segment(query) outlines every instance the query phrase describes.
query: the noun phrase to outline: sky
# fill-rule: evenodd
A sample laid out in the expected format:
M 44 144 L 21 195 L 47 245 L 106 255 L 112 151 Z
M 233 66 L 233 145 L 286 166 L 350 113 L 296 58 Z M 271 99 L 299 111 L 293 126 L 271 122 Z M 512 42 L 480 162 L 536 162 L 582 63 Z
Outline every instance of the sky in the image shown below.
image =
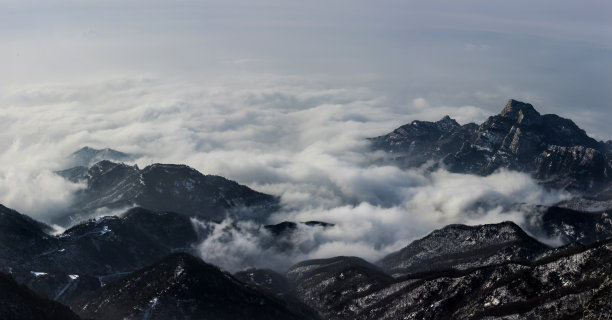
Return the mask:
M 600 141 L 612 139 L 609 121 L 612 117 L 612 3 L 605 1 L 375 1 L 136 1 L 0 1 L 0 203 L 47 222 L 69 205 L 74 191 L 84 187 L 61 180 L 52 171 L 65 168 L 67 155 L 83 146 L 106 147 L 140 155 L 136 163 L 141 167 L 157 162 L 187 164 L 204 173 L 221 175 L 261 191 L 280 196 L 284 207 L 270 222 L 311 219 L 331 221 L 339 226 L 334 232 L 308 236 L 318 239 L 310 250 L 290 254 L 289 260 L 338 254 L 365 254 L 371 260 L 400 247 L 408 241 L 449 223 L 495 222 L 507 219 L 522 222 L 522 214 L 501 206 L 461 214 L 483 199 L 503 199 L 502 203 L 552 204 L 568 195 L 544 191 L 524 174 L 504 172 L 485 178 L 438 172 L 430 176 L 422 172 L 372 164 L 377 155 L 368 151 L 365 138 L 381 135 L 413 120 L 437 120 L 448 114 L 460 123 L 481 122 L 500 111 L 510 98 L 532 103 L 537 110 L 570 118 Z M 227 255 L 215 256 L 220 244 L 213 238 L 200 246 L 204 256 L 231 270 L 243 266 L 245 261 L 224 261 Z M 241 247 L 249 241 L 234 241 L 236 252 L 262 252 Z

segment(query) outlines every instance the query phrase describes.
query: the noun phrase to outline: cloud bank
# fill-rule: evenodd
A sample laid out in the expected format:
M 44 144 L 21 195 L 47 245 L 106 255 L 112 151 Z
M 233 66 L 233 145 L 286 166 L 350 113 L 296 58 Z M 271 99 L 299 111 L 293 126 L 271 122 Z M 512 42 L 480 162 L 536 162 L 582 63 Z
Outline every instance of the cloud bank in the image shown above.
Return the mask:
M 330 205 L 330 201 L 319 201 L 315 198 L 306 202 L 294 201 L 292 197 L 282 197 L 287 203 L 285 210 L 275 214 L 270 220 L 270 224 L 285 221 L 322 221 L 333 223 L 333 227 L 311 227 L 299 224 L 296 231 L 274 236 L 257 224 L 227 220 L 220 224 L 210 224 L 211 235 L 197 247 L 203 258 L 232 271 L 253 267 L 262 267 L 283 270 L 302 260 L 338 256 L 357 256 L 374 261 L 407 245 L 412 241 L 449 224 L 479 224 L 511 221 L 524 226 L 530 226 L 532 222 L 528 220 L 536 205 L 550 205 L 566 198 L 567 194 L 545 191 L 526 174 L 506 171 L 501 171 L 485 177 L 451 173 L 441 170 L 429 174 L 413 171 L 398 176 L 378 176 L 374 179 L 367 176 L 378 172 L 380 168 L 367 173 L 354 167 L 353 176 L 347 180 L 361 184 L 351 183 L 345 193 L 355 204 Z M 397 171 L 397 168 L 383 168 L 390 171 Z M 386 194 L 382 200 L 378 194 Z
M 289 3 L 275 0 L 254 1 L 130 1 L 78 2 L 63 0 L 48 4 L 31 1 L 0 1 L 0 60 L 3 66 L 0 82 L 0 203 L 47 222 L 70 204 L 73 191 L 83 187 L 60 179 L 51 172 L 65 168 L 67 155 L 85 145 L 143 155 L 135 161 L 141 167 L 155 162 L 184 163 L 206 174 L 217 174 L 281 197 L 284 210 L 268 222 L 322 220 L 336 223 L 336 227 L 324 230 L 302 228 L 292 243 L 299 243 L 298 250 L 278 254 L 277 249 L 266 247 L 268 237 L 247 232 L 251 238 L 240 239 L 228 225 L 255 231 L 260 227 L 232 222 L 214 228 L 216 236 L 201 245 L 203 255 L 229 269 L 266 264 L 259 254 L 280 267 L 300 258 L 352 253 L 374 259 L 444 224 L 493 222 L 510 219 L 520 223 L 524 216 L 509 203 L 547 204 L 565 196 L 545 192 L 524 175 L 504 171 L 483 179 L 440 171 L 431 174 L 376 164 L 380 154 L 369 152 L 365 138 L 383 134 L 413 120 L 437 120 L 448 114 L 462 123 L 479 122 L 500 111 L 508 97 L 533 103 L 539 111 L 569 117 L 599 139 L 609 139 L 611 90 L 610 4 L 599 1 L 578 2 L 566 0 L 495 2 L 480 0 L 461 2 L 384 1 L 374 6 L 369 0 Z M 228 257 L 214 248 L 221 243 L 233 254 Z
M 375 259 L 436 228 L 452 223 L 480 223 L 507 220 L 522 221 L 524 215 L 510 208 L 513 203 L 549 204 L 560 200 L 564 195 L 546 193 L 525 174 L 502 172 L 486 177 L 453 174 L 443 171 L 428 173 L 418 170 L 402 170 L 393 166 L 377 164 L 382 154 L 369 150 L 366 138 L 383 134 L 414 119 L 437 120 L 448 114 L 462 122 L 483 121 L 489 113 L 475 106 L 433 106 L 421 97 L 399 108 L 390 104 L 386 97 L 364 86 L 362 80 L 342 79 L 340 87 L 336 77 L 296 77 L 273 75 L 246 75 L 239 77 L 218 78 L 208 83 L 176 82 L 152 78 L 119 79 L 79 84 L 45 84 L 6 90 L 0 98 L 8 107 L 2 108 L 5 129 L 0 133 L 4 151 L 0 157 L 0 174 L 5 192 L 0 193 L 0 203 L 47 222 L 70 203 L 72 192 L 81 187 L 58 178 L 51 172 L 66 167 L 67 155 L 85 145 L 98 148 L 109 147 L 142 156 L 134 162 L 142 167 L 157 162 L 186 164 L 206 174 L 217 174 L 250 186 L 257 190 L 280 196 L 283 208 L 267 222 L 319 220 L 336 224 L 332 229 L 303 228 L 288 240 L 296 248 L 283 251 L 269 245 L 271 237 L 257 232 L 262 227 L 243 222 L 226 221 L 227 225 L 213 226 L 213 235 L 198 248 L 205 259 L 230 270 L 251 266 L 281 268 L 301 259 L 337 255 L 359 255 L 369 259 Z

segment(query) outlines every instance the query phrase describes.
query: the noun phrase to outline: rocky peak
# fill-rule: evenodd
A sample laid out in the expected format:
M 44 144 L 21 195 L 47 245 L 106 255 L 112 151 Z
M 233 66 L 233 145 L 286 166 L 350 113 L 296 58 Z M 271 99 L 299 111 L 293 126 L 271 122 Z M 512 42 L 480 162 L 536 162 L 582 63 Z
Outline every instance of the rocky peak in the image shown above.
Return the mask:
M 435 123 L 439 129 L 443 131 L 449 131 L 452 129 L 461 126 L 454 120 L 447 115 Z
M 125 169 L 132 168 L 136 170 L 138 170 L 138 169 L 137 165 L 131 166 L 121 163 L 117 163 L 107 160 L 103 160 L 99 162 L 98 162 L 91 167 L 89 171 L 92 176 L 102 175 L 107 173 L 114 169 L 119 168 Z
M 561 188 L 568 190 L 586 189 L 581 191 L 596 193 L 612 185 L 612 142 L 597 141 L 589 136 L 571 120 L 552 114 L 541 114 L 530 104 L 510 99 L 500 114 L 490 117 L 481 125 L 471 124 L 460 126 L 448 116 L 436 122 L 416 121 L 400 127 L 389 134 L 371 139 L 373 149 L 381 149 L 393 154 L 392 161 L 404 167 L 415 167 L 432 164 L 430 168 L 435 169 L 440 161 L 452 172 L 488 175 L 501 168 L 529 173 L 550 187 Z
M 518 123 L 526 125 L 530 125 L 537 124 L 541 121 L 541 115 L 534 108 L 531 104 L 525 103 L 512 99 L 510 99 L 504 108 L 501 113 L 501 117 L 514 120 Z

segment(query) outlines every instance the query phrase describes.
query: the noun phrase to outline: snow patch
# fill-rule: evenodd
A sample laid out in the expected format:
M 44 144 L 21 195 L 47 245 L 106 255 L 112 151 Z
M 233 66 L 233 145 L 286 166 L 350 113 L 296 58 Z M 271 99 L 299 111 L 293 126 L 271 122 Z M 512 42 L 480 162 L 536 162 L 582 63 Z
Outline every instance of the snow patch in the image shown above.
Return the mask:
M 100 235 L 103 235 L 107 233 L 111 232 L 111 231 L 107 225 L 104 225 L 101 231 L 100 230 Z

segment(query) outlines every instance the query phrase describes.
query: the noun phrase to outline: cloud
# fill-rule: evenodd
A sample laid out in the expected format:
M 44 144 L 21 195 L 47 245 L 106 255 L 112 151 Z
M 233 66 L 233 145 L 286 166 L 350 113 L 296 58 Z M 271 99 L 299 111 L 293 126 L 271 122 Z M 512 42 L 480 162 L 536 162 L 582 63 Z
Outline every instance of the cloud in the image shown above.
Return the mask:
M 301 225 L 296 232 L 287 237 L 274 238 L 259 226 L 250 223 L 227 220 L 221 224 L 213 226 L 213 235 L 197 247 L 202 257 L 232 271 L 255 267 L 283 270 L 301 260 L 346 255 L 354 255 L 373 261 L 401 248 L 436 229 L 453 223 L 470 224 L 497 223 L 503 221 L 512 221 L 525 227 L 531 226 L 532 213 L 536 205 L 550 205 L 567 198 L 567 194 L 544 190 L 526 174 L 502 170 L 486 177 L 450 173 L 443 170 L 427 173 L 410 170 L 397 177 L 374 174 L 381 168 L 368 172 L 358 167 L 344 169 L 364 178 L 357 183 L 346 183 L 351 186 L 346 189 L 339 188 L 338 196 L 355 204 L 338 204 L 327 201 L 317 201 L 317 194 L 310 194 L 310 199 L 306 203 L 299 197 L 294 203 L 292 195 L 283 198 L 286 202 L 285 210 L 274 215 L 269 222 L 294 221 L 324 221 L 335 225 L 328 228 L 313 228 Z M 385 192 L 396 195 L 383 202 L 375 196 Z M 370 175 L 386 183 L 374 184 L 367 183 Z M 560 244 L 550 239 L 542 239 L 551 244 Z M 282 244 L 287 242 L 291 244 L 291 250 Z M 345 181 L 354 181 L 354 176 Z M 370 185 L 365 190 L 362 185 Z
M 444 171 L 402 170 L 394 166 L 378 164 L 379 153 L 370 152 L 366 138 L 384 134 L 415 119 L 436 120 L 447 114 L 464 122 L 481 121 L 488 112 L 472 106 L 436 106 L 422 97 L 401 108 L 391 105 L 386 96 L 362 86 L 362 82 L 323 76 L 303 77 L 246 74 L 241 77 L 217 78 L 208 82 L 176 82 L 154 78 L 122 78 L 96 82 L 30 85 L 5 91 L 0 98 L 8 107 L 2 107 L 4 127 L 0 134 L 0 142 L 5 144 L 0 157 L 1 203 L 44 221 L 50 221 L 69 206 L 73 192 L 83 186 L 69 183 L 52 174 L 53 170 L 64 169 L 68 154 L 82 146 L 109 147 L 142 156 L 134 161 L 141 167 L 155 162 L 184 163 L 206 174 L 217 174 L 250 186 L 257 190 L 280 196 L 283 209 L 266 223 L 318 220 L 336 224 L 333 228 L 323 229 L 304 227 L 287 241 L 296 247 L 290 250 L 271 246 L 272 236 L 261 232 L 261 226 L 242 221 L 227 221 L 217 226 L 209 226 L 213 234 L 199 246 L 204 258 L 230 270 L 237 270 L 247 266 L 283 268 L 302 259 L 341 255 L 358 255 L 371 260 L 404 246 L 410 241 L 450 223 L 490 223 L 508 220 L 523 222 L 524 213 L 514 207 L 514 203 L 553 204 L 566 195 L 546 192 L 525 174 L 501 171 L 487 177 L 454 174 Z
M 66 156 L 82 146 L 108 147 L 143 156 L 135 161 L 141 167 L 157 162 L 188 164 L 206 174 L 218 174 L 280 197 L 284 208 L 268 222 L 322 220 L 337 224 L 326 231 L 303 228 L 290 241 L 300 245 L 298 251 L 282 252 L 268 246 L 269 236 L 258 234 L 259 226 L 237 221 L 214 227 L 214 236 L 200 246 L 204 255 L 231 270 L 245 266 L 283 266 L 302 258 L 354 254 L 373 259 L 445 224 L 497 222 L 503 220 L 523 221 L 524 213 L 512 203 L 551 204 L 566 195 L 545 192 L 525 175 L 503 171 L 486 178 L 439 172 L 429 173 L 381 165 L 375 161 L 380 154 L 369 152 L 365 138 L 381 135 L 413 120 L 435 121 L 448 114 L 460 123 L 479 122 L 500 111 L 509 97 L 533 103 L 539 111 L 569 117 L 600 139 L 609 139 L 611 69 L 609 3 L 590 1 L 590 5 L 566 0 L 542 3 L 522 0 L 504 4 L 478 0 L 460 4 L 446 0 L 441 2 L 389 1 L 375 5 L 367 1 L 339 1 L 322 5 L 316 2 L 285 3 L 277 1 L 183 1 L 177 3 L 128 1 L 85 2 L 63 1 L 51 6 L 35 2 L 3 2 L 0 18 L 3 69 L 0 84 L 0 203 L 48 222 L 70 205 L 74 191 L 84 187 L 61 180 L 51 172 L 66 167 Z M 232 253 L 226 261 L 222 249 Z
M 39 220 L 48 221 L 59 215 L 64 213 L 64 209 L 69 205 L 73 198 L 74 192 L 85 186 L 69 182 L 58 176 L 51 171 L 52 163 L 44 163 L 57 152 L 53 146 L 42 141 L 25 147 L 17 137 L 0 155 L 0 201 L 7 206 L 14 208 Z

